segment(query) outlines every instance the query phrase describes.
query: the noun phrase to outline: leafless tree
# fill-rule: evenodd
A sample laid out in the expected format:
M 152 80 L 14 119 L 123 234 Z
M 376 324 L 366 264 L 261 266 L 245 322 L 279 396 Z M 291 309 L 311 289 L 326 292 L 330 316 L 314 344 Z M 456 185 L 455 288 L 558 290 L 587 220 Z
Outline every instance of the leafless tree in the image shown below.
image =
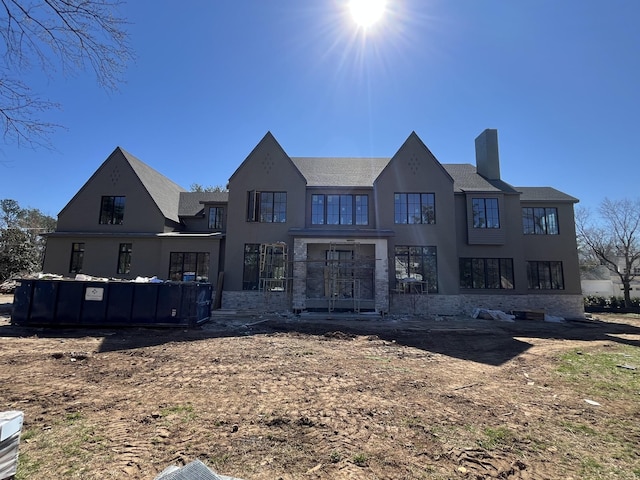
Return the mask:
M 0 120 L 5 142 L 35 147 L 49 144 L 49 137 L 60 126 L 44 119 L 43 115 L 49 110 L 59 108 L 59 104 L 34 91 L 24 79 L 29 72 L 39 70 L 50 76 L 55 72 L 61 71 L 65 76 L 88 69 L 92 70 L 100 86 L 110 91 L 116 91 L 128 62 L 133 58 L 125 28 L 127 22 L 116 14 L 122 0 L 0 0 L 0 48 L 4 61 L 0 68 Z
M 588 210 L 583 208 L 577 209 L 576 218 L 576 224 L 578 240 L 586 256 L 596 260 L 620 279 L 624 295 L 625 307 L 631 307 L 630 293 L 632 280 L 636 277 L 636 268 L 640 267 L 640 200 L 611 200 L 605 197 L 598 209 L 599 218 L 594 218 Z

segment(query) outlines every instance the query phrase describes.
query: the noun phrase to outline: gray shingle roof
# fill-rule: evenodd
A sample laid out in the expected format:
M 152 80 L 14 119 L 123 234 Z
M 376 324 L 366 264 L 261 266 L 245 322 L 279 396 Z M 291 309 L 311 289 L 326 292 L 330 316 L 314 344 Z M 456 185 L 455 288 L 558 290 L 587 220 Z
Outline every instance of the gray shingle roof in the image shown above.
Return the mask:
M 342 187 L 372 187 L 374 181 L 389 162 L 390 158 L 328 158 L 306 157 L 291 157 L 292 161 L 307 181 L 307 186 Z
M 203 203 L 224 203 L 228 202 L 228 192 L 180 192 L 180 201 L 178 214 L 181 216 L 193 216 L 198 214 L 203 208 Z
M 542 202 L 548 201 L 559 202 L 569 202 L 576 203 L 580 201 L 576 198 L 551 187 L 514 187 L 521 192 L 521 201 Z
M 117 147 L 121 152 L 132 168 L 164 216 L 168 219 L 179 222 L 178 210 L 180 193 L 186 190 L 120 147 Z
M 338 187 L 371 187 L 376 179 L 391 159 L 378 157 L 372 158 L 348 158 L 290 157 L 294 164 L 300 171 L 307 181 L 307 186 Z M 477 174 L 476 167 L 470 164 L 441 164 L 447 172 L 454 180 L 454 192 L 471 191 L 518 193 L 515 189 L 504 181 L 488 180 Z
M 454 192 L 470 192 L 474 191 L 516 193 L 518 192 L 509 184 L 501 180 L 488 180 L 478 174 L 475 166 L 470 164 L 443 164 L 444 168 L 454 180 Z

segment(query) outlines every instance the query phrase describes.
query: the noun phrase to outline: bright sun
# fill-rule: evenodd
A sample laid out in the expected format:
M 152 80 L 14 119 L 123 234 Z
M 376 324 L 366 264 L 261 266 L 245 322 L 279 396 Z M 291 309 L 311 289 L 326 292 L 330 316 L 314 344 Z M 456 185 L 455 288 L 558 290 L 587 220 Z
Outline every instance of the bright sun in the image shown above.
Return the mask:
M 349 6 L 353 19 L 360 27 L 367 28 L 376 23 L 384 14 L 386 7 L 386 0 L 349 0 Z

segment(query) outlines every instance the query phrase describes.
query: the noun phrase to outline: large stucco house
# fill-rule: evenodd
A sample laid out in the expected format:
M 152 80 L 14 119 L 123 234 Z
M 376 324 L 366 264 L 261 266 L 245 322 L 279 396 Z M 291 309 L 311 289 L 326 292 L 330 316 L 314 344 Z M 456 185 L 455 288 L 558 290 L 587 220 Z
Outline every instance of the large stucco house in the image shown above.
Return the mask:
M 223 308 L 305 311 L 371 311 L 387 313 L 461 314 L 477 307 L 504 310 L 543 310 L 550 314 L 571 317 L 583 315 L 574 221 L 575 198 L 550 187 L 514 187 L 501 179 L 496 130 L 487 129 L 476 140 L 476 164 L 441 164 L 415 133 L 411 133 L 392 158 L 325 158 L 291 157 L 268 132 L 229 178 L 228 192 L 188 192 L 118 146 L 59 214 L 57 230 L 48 237 L 44 271 L 72 277 L 78 273 L 111 278 L 157 277 L 172 280 L 205 280 L 212 283 Z

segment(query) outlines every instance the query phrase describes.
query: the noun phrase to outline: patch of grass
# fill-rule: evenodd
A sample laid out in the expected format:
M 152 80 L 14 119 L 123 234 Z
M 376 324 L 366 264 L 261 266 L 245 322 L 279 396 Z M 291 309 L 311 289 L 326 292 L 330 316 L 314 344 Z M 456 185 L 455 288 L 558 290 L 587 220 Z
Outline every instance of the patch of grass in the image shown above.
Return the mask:
M 404 421 L 405 425 L 410 428 L 416 428 L 425 427 L 421 418 L 416 416 L 411 417 L 407 418 Z
M 329 461 L 332 463 L 338 463 L 342 460 L 342 456 L 339 452 L 335 451 L 332 451 L 329 456 Z
M 377 356 L 370 355 L 365 357 L 366 359 L 380 362 L 387 363 L 391 361 L 391 359 L 390 358 Z
M 355 465 L 362 467 L 364 467 L 368 465 L 368 456 L 364 453 L 359 452 L 361 453 L 357 453 L 352 456 L 352 460 Z
M 294 353 L 297 356 L 309 356 L 314 354 L 314 352 L 310 350 L 302 350 L 304 351 Z
M 34 478 L 38 478 L 37 472 L 38 473 L 42 466 L 42 462 L 33 458 L 29 453 L 25 452 L 20 452 L 18 459 L 18 466 L 17 471 L 15 476 L 15 480 L 29 480 Z
M 231 460 L 231 456 L 226 453 L 215 455 L 210 455 L 207 457 L 208 463 L 210 463 L 215 469 L 219 470 Z
M 162 408 L 160 411 L 162 417 L 178 416 L 184 421 L 189 421 L 194 420 L 197 416 L 192 405 L 174 405 Z
M 581 472 L 582 478 L 602 478 L 605 469 L 603 467 L 597 460 L 591 457 L 586 457 L 582 459 L 581 466 Z
M 71 412 L 73 413 L 68 413 L 65 418 L 66 422 L 73 423 L 82 419 L 82 414 L 79 412 Z
M 584 424 L 567 421 L 561 422 L 561 426 L 571 433 L 576 434 L 581 434 L 594 436 L 598 434 L 596 430 L 589 426 Z
M 496 428 L 486 427 L 483 431 L 485 438 L 477 440 L 479 446 L 488 450 L 492 450 L 512 443 L 515 438 L 515 436 L 512 431 L 505 427 L 498 427 Z
M 640 348 L 624 345 L 616 345 L 613 349 L 601 347 L 590 351 L 574 350 L 560 356 L 557 371 L 561 378 L 573 385 L 586 394 L 606 399 L 637 401 L 637 396 L 640 391 L 640 377 L 637 370 L 627 369 L 622 366 L 629 365 L 640 369 Z
M 21 431 L 21 441 L 27 441 L 32 439 L 37 436 L 37 432 L 38 433 L 36 429 L 30 429 L 26 430 Z

